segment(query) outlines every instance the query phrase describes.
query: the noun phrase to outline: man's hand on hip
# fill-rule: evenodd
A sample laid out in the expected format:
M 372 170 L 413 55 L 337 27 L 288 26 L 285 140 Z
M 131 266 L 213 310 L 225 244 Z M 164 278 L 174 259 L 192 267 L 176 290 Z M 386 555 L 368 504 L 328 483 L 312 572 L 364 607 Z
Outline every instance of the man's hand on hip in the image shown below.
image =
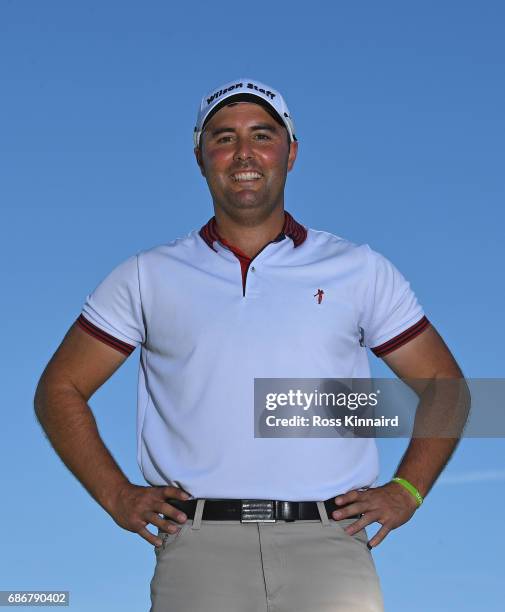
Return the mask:
M 390 482 L 382 486 L 365 490 L 354 490 L 335 498 L 335 504 L 342 507 L 338 510 L 333 512 L 331 517 L 338 521 L 358 514 L 364 515 L 345 529 L 349 535 L 353 535 L 371 523 L 378 522 L 382 525 L 381 529 L 368 541 L 369 548 L 377 546 L 388 534 L 392 530 L 407 522 L 413 516 L 418 506 L 412 495 L 396 483 Z
M 150 524 L 168 533 L 176 533 L 180 528 L 170 521 L 159 516 L 164 515 L 177 522 L 182 524 L 186 522 L 187 516 L 175 507 L 166 502 L 167 498 L 183 500 L 187 500 L 190 496 L 179 488 L 171 486 L 145 487 L 129 483 L 124 485 L 119 489 L 113 504 L 109 511 L 112 517 L 118 525 L 125 529 L 138 534 L 150 543 L 156 546 L 161 546 L 161 540 L 146 528 Z

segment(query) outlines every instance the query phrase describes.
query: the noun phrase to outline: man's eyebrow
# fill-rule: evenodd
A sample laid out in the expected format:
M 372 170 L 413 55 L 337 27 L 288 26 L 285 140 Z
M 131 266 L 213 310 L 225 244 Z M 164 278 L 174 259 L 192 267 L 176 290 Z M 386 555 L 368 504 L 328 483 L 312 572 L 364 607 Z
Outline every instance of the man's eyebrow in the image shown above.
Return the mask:
M 258 130 L 269 131 L 273 133 L 277 132 L 277 128 L 269 124 L 257 124 L 252 126 L 251 126 L 250 130 L 253 131 Z M 230 132 L 234 133 L 236 130 L 232 127 L 220 127 L 210 131 L 210 135 L 213 137 L 223 133 Z
M 211 136 L 216 136 L 222 133 L 228 132 L 232 132 L 236 131 L 232 128 L 230 127 L 219 127 L 221 128 L 217 128 L 209 132 Z
M 264 130 L 272 132 L 277 132 L 277 128 L 275 126 L 268 124 L 260 124 L 252 126 L 251 130 Z

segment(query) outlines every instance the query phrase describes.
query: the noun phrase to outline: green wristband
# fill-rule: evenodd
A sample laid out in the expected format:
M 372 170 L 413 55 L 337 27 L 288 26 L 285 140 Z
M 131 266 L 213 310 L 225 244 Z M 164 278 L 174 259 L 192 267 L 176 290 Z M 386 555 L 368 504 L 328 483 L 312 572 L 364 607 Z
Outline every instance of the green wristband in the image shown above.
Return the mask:
M 391 481 L 397 483 L 404 487 L 416 500 L 418 507 L 423 503 L 423 498 L 419 492 L 411 483 L 404 479 L 399 477 L 394 477 Z

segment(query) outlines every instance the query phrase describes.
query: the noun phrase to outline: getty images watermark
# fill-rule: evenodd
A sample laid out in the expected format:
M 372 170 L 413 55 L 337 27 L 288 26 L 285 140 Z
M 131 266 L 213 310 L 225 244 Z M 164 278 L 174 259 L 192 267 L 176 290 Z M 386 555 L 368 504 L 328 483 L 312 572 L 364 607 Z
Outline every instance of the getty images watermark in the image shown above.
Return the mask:
M 502 407 L 505 394 L 505 379 L 364 379 L 282 379 L 258 378 L 254 386 L 255 437 L 267 438 L 294 437 L 419 437 L 505 437 L 505 412 Z
M 267 426 L 289 427 L 294 426 L 307 427 L 311 426 L 318 427 L 331 427 L 382 426 L 399 427 L 399 415 L 389 418 L 384 416 L 374 417 L 360 417 L 352 411 L 368 407 L 374 408 L 378 405 L 380 390 L 368 393 L 362 392 L 342 391 L 335 393 L 326 391 L 322 392 L 317 389 L 310 392 L 303 391 L 299 389 L 290 389 L 286 392 L 270 392 L 266 394 L 265 408 L 269 411 L 275 411 L 281 407 L 298 408 L 304 412 L 310 411 L 314 412 L 309 416 L 294 414 L 289 417 L 280 417 L 275 414 L 265 415 L 265 422 Z M 317 409 L 329 409 L 341 409 L 342 416 L 328 417 L 316 413 Z

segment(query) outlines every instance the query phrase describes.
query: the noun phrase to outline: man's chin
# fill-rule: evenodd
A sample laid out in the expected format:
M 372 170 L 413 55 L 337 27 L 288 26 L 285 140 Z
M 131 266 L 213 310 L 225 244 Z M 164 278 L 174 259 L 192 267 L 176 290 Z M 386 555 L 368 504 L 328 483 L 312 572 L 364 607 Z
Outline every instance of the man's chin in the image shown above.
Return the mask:
M 228 199 L 218 205 L 221 208 L 232 218 L 239 222 L 254 225 L 265 220 L 272 212 L 276 208 L 276 204 L 272 202 L 270 198 L 246 197 Z
M 251 190 L 244 190 L 239 194 L 235 197 L 230 200 L 230 205 L 237 209 L 243 209 L 241 210 L 252 209 L 259 209 L 263 208 L 268 205 L 266 198 L 262 197 L 258 194 Z

